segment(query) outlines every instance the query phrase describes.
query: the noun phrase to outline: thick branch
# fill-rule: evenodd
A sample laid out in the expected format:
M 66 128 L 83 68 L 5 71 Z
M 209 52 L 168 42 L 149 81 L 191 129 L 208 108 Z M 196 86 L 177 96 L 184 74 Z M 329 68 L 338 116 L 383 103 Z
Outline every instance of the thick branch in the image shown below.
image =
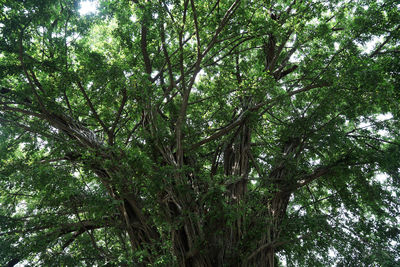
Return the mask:
M 78 87 L 83 95 L 87 103 L 95 118 L 100 124 L 105 132 L 108 134 L 109 134 L 109 132 L 108 128 L 105 124 L 100 118 L 98 114 L 91 101 L 86 93 L 86 92 L 83 86 L 79 80 L 77 83 Z
M 190 0 L 191 4 L 191 7 L 193 12 L 193 16 L 195 28 L 196 39 L 197 41 L 197 45 L 198 61 L 200 57 L 201 59 L 201 44 L 200 40 L 199 31 L 198 23 L 197 14 L 194 2 L 194 0 Z
M 398 25 L 384 41 L 385 42 L 383 42 L 371 53 L 369 57 L 371 58 L 377 55 L 382 49 L 393 37 L 393 33 L 399 30 L 400 29 L 400 25 Z
M 19 60 L 22 68 L 30 86 L 32 89 L 32 91 L 38 101 L 39 104 L 43 112 L 48 112 L 47 111 L 41 99 L 37 93 L 36 90 L 35 86 L 27 69 L 24 62 L 24 58 L 23 53 L 24 55 L 23 46 L 23 30 L 21 30 L 19 44 Z
M 190 147 L 190 150 L 195 149 L 207 143 L 217 139 L 223 136 L 228 133 L 233 129 L 243 123 L 247 116 L 248 112 L 244 112 L 233 122 L 230 124 L 224 127 L 215 133 L 199 142 L 195 144 Z
M 258 115 L 261 116 L 271 108 L 282 96 L 275 99 L 271 99 L 262 102 L 251 107 L 246 111 L 241 114 L 238 119 L 224 127 L 212 135 L 195 144 L 193 144 L 189 149 L 195 149 L 207 143 L 217 139 L 223 136 L 228 133 L 237 126 L 241 124 L 246 118 L 249 112 L 254 112 L 258 110 L 262 107 L 265 107 L 263 111 Z M 288 97 L 304 92 L 308 91 L 315 88 L 319 88 L 331 85 L 327 83 L 325 84 L 312 84 L 297 90 L 291 91 L 282 97 Z
M 164 92 L 164 98 L 168 96 L 170 92 L 175 86 L 175 82 L 173 74 L 173 70 L 166 44 L 165 37 L 165 31 L 163 23 L 161 25 L 160 34 L 162 46 L 162 48 L 167 65 L 170 85 L 169 85 L 168 89 Z
M 151 61 L 147 50 L 147 37 L 148 29 L 147 24 L 148 18 L 147 20 L 148 12 L 145 13 L 143 19 L 141 29 L 141 48 L 144 62 L 145 68 L 146 73 L 148 74 L 150 79 L 151 79 L 151 75 L 152 71 Z
M 117 113 L 116 117 L 113 124 L 112 124 L 109 137 L 110 137 L 109 142 L 111 144 L 113 144 L 115 131 L 116 127 L 117 126 L 122 114 L 123 110 L 128 98 L 126 88 L 123 88 L 122 91 L 122 95 L 123 95 L 120 106 Z
M 231 17 L 234 13 L 238 7 L 241 0 L 236 0 L 230 7 L 226 12 L 217 29 L 212 39 L 205 50 L 202 54 L 202 57 L 204 57 L 214 45 L 215 44 L 220 33 L 226 25 Z
M 307 175 L 303 176 L 297 184 L 289 191 L 293 192 L 299 188 L 303 187 L 307 185 L 317 179 L 329 173 L 336 167 L 348 161 L 349 157 L 344 157 L 327 166 L 317 168 L 312 174 Z

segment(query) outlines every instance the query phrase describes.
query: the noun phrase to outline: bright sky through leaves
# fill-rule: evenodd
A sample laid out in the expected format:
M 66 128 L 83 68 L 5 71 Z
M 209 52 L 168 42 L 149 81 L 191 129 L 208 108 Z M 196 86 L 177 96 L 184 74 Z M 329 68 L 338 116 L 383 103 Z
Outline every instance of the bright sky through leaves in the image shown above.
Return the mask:
M 82 1 L 80 4 L 80 9 L 79 11 L 81 15 L 86 15 L 91 14 L 96 12 L 98 6 L 98 2 L 96 1 Z

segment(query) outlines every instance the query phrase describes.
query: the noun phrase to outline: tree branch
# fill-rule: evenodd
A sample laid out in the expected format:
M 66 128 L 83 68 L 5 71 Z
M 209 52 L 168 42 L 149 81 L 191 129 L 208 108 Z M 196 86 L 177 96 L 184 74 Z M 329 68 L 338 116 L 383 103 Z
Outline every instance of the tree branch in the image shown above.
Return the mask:
M 398 25 L 382 43 L 368 56 L 371 58 L 377 55 L 382 49 L 393 37 L 393 32 L 395 32 L 400 29 L 400 25 Z
M 22 68 L 30 86 L 32 89 L 32 91 L 38 101 L 39 105 L 41 108 L 43 112 L 47 113 L 47 111 L 44 105 L 44 104 L 38 94 L 37 94 L 35 86 L 30 75 L 29 74 L 24 62 L 24 60 L 23 53 L 24 55 L 23 46 L 23 35 L 24 31 L 22 30 L 21 30 L 19 42 L 19 60 Z
M 236 0 L 230 7 L 226 12 L 217 29 L 212 39 L 205 50 L 202 54 L 202 58 L 205 56 L 214 45 L 215 44 L 220 33 L 226 25 L 227 23 L 238 7 L 241 0 Z
M 87 103 L 95 118 L 100 124 L 105 132 L 105 133 L 109 135 L 110 131 L 109 133 L 108 127 L 105 124 L 100 118 L 98 114 L 91 101 L 86 93 L 84 88 L 80 81 L 77 82 L 78 87 L 83 95 Z
M 151 79 L 151 75 L 152 71 L 151 61 L 147 50 L 147 34 L 148 30 L 147 25 L 148 20 L 147 16 L 149 15 L 148 12 L 145 12 L 142 23 L 141 24 L 141 49 L 144 62 L 145 68 L 146 73 L 149 75 L 149 79 Z
M 115 130 L 121 117 L 123 110 L 128 98 L 126 89 L 125 86 L 122 90 L 122 94 L 123 96 L 115 119 L 111 127 L 109 139 L 109 143 L 112 145 L 114 141 Z
M 233 129 L 243 123 L 247 116 L 248 112 L 243 112 L 235 121 L 228 125 L 224 127 L 215 133 L 199 142 L 191 146 L 189 149 L 190 150 L 196 149 L 201 146 L 207 143 L 217 139 L 223 136 L 228 133 Z
M 202 57 L 201 50 L 201 45 L 199 33 L 198 21 L 197 14 L 194 2 L 194 0 L 190 0 L 191 4 L 191 6 L 193 14 L 194 23 L 195 27 L 195 31 L 197 43 L 197 48 L 198 60 Z

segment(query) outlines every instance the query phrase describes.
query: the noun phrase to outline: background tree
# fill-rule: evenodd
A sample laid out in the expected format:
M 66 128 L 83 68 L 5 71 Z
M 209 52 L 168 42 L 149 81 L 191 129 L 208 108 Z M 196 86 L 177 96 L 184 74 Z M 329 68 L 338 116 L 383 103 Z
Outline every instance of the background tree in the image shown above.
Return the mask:
M 282 260 L 293 266 L 400 266 L 399 246 L 400 66 L 400 7 L 397 1 L 321 1 L 265 1 L 235 0 L 215 1 L 173 0 L 99 1 L 98 13 L 86 16 L 79 15 L 79 2 L 71 0 L 6 0 L 1 3 L 0 26 L 0 264 L 12 266 L 20 262 L 45 266 L 278 266 Z

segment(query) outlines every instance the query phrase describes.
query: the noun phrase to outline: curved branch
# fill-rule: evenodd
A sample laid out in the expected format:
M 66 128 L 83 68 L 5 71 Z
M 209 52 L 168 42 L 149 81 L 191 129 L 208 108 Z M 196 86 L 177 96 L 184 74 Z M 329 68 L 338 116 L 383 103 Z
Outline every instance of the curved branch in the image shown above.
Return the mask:
M 100 124 L 106 133 L 109 134 L 109 132 L 108 128 L 105 124 L 100 118 L 98 114 L 91 101 L 86 93 L 84 88 L 80 81 L 77 82 L 78 87 L 83 95 L 87 103 L 95 118 Z

